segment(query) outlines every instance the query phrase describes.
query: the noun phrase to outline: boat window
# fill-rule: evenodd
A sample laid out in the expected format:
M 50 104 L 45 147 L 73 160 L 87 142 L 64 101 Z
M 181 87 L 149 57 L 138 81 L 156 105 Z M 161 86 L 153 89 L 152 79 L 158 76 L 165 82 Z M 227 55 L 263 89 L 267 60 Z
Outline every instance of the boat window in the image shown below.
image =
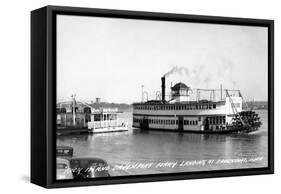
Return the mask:
M 213 108 L 216 109 L 216 104 L 213 104 Z
M 94 117 L 94 121 L 100 121 L 101 119 L 101 115 L 97 114 L 95 114 Z

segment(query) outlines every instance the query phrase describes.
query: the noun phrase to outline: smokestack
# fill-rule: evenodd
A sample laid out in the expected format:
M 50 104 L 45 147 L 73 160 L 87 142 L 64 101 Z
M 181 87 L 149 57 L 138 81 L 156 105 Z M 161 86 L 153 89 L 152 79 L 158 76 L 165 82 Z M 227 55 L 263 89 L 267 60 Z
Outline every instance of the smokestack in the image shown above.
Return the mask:
M 164 75 L 161 79 L 162 85 L 161 84 L 162 92 L 162 101 L 165 102 L 165 77 Z

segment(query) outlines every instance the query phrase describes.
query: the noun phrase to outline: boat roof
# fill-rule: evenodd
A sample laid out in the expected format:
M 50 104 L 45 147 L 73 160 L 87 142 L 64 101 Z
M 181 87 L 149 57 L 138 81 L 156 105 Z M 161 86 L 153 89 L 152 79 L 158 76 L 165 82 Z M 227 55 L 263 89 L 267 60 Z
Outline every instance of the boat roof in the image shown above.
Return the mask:
M 222 104 L 226 102 L 224 101 L 213 101 L 205 100 L 202 100 L 198 101 L 191 101 L 177 102 L 173 103 L 158 101 L 149 101 L 145 102 L 133 103 L 133 105 L 188 105 L 193 104 L 197 105 L 196 104 L 200 105 L 205 104 Z
M 68 160 L 64 158 L 57 157 L 56 160 L 57 163 L 64 163 L 69 164 L 69 160 Z
M 185 84 L 181 82 L 180 82 L 176 84 L 171 88 L 173 91 L 177 90 L 186 89 L 190 89 L 190 87 L 189 87 Z

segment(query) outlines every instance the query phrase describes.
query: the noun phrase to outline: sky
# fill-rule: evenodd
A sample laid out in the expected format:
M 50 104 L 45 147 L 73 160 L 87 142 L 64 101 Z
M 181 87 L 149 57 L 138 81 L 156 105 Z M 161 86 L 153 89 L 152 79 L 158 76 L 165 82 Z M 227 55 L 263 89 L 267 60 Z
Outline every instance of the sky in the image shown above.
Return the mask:
M 268 48 L 267 27 L 242 26 L 236 25 L 222 25 L 198 23 L 176 22 L 126 19 L 94 17 L 57 15 L 57 99 L 69 99 L 72 94 L 76 94 L 77 99 L 90 100 L 100 97 L 102 101 L 120 103 L 131 103 L 141 101 L 142 84 L 150 100 L 156 98 L 156 92 L 161 90 L 161 77 L 175 67 L 185 69 L 180 73 L 174 73 L 166 77 L 166 94 L 170 92 L 170 86 L 181 81 L 193 89 L 199 88 L 218 89 L 221 83 L 224 89 L 239 89 L 246 100 L 267 100 L 268 90 L 267 84 L 268 78 Z

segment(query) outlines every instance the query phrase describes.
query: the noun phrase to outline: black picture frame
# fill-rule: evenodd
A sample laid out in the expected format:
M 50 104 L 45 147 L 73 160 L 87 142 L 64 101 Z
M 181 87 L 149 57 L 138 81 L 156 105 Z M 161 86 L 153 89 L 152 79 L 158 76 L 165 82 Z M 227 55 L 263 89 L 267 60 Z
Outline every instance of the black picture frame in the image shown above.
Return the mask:
M 48 188 L 66 187 L 96 185 L 114 184 L 144 182 L 176 180 L 206 178 L 223 177 L 247 175 L 274 174 L 274 21 L 272 20 L 208 16 L 177 14 L 116 10 L 55 6 L 47 6 L 31 12 L 31 182 L 38 185 Z M 55 155 L 56 137 L 55 128 L 56 130 L 56 39 L 56 14 L 71 15 L 123 18 L 153 20 L 189 22 L 215 24 L 224 24 L 254 26 L 262 26 L 268 28 L 268 110 L 269 123 L 268 134 L 268 168 L 263 168 L 220 170 L 201 172 L 175 173 L 148 175 L 140 175 L 104 178 L 87 179 L 82 181 L 65 180 L 61 181 L 55 179 L 55 165 L 56 159 Z

